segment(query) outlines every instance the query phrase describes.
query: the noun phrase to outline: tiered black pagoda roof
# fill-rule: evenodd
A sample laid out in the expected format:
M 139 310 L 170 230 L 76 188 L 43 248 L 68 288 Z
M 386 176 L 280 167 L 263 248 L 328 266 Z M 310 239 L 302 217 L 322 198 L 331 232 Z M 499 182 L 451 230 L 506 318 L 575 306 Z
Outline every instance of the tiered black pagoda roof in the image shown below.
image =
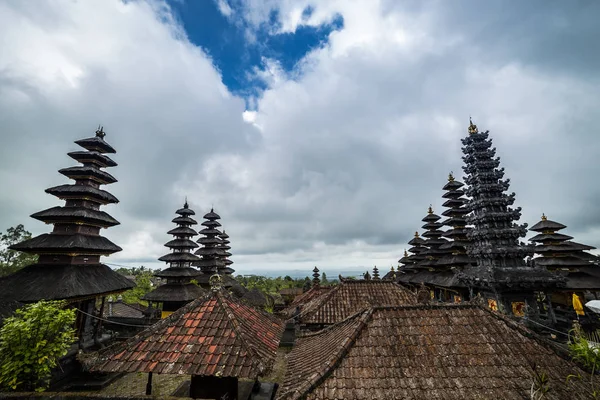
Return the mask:
M 165 244 L 172 252 L 159 258 L 159 261 L 163 261 L 169 264 L 168 268 L 154 274 L 166 280 L 167 283 L 159 286 L 144 296 L 144 300 L 163 303 L 163 310 L 174 311 L 185 304 L 192 301 L 206 293 L 203 289 L 190 281 L 202 273 L 191 266 L 193 262 L 197 262 L 201 259 L 190 251 L 199 246 L 191 239 L 198 234 L 191 226 L 198 223 L 191 217 L 196 214 L 189 206 L 186 200 L 183 207 L 175 212 L 178 216 L 171 221 L 178 226 L 166 233 L 173 235 L 174 239 Z
M 476 263 L 467 253 L 466 247 L 470 244 L 467 235 L 470 229 L 466 227 L 466 216 L 469 212 L 465 205 L 468 201 L 464 196 L 463 183 L 456 180 L 451 172 L 448 177 L 448 181 L 442 189 L 447 192 L 443 194 L 443 198 L 447 199 L 442 206 L 448 208 L 441 214 L 447 218 L 441 224 L 450 228 L 442 235 L 451 240 L 451 241 L 440 246 L 440 250 L 444 251 L 445 255 L 439 259 L 437 265 L 440 267 L 450 268 L 454 267 L 461 268 L 467 265 Z
M 438 221 L 442 218 L 435 214 L 431 206 L 429 206 L 427 215 L 421 220 L 426 223 L 421 227 L 426 230 L 422 235 L 426 238 L 424 245 L 428 249 L 420 254 L 426 257 L 419 265 L 425 267 L 432 268 L 436 266 L 438 261 L 446 252 L 439 247 L 446 244 L 449 242 L 441 236 L 445 233 L 439 229 L 444 225 Z
M 316 287 L 320 285 L 320 276 L 319 269 L 315 266 L 313 270 L 313 272 L 312 277 L 313 275 L 312 286 L 315 287 Z
M 120 223 L 105 212 L 99 210 L 100 206 L 118 202 L 117 198 L 105 190 L 100 189 L 101 185 L 113 183 L 117 180 L 102 169 L 118 165 L 105 153 L 115 153 L 114 148 L 104 141 L 105 133 L 100 127 L 94 137 L 75 141 L 86 151 L 75 151 L 67 154 L 83 165 L 61 169 L 59 172 L 76 182 L 49 188 L 46 192 L 65 201 L 65 206 L 58 206 L 35 213 L 31 217 L 54 226 L 52 233 L 44 234 L 11 246 L 11 249 L 39 255 L 39 261 L 0 281 L 0 297 L 27 302 L 37 301 L 43 299 L 87 299 L 127 290 L 135 285 L 131 281 L 100 262 L 100 257 L 110 255 L 123 249 L 99 234 L 101 228 L 107 228 Z
M 234 263 L 229 258 L 231 255 L 230 251 L 231 249 L 229 238 L 229 236 L 224 230 L 222 234 L 218 235 L 221 240 L 221 248 L 224 252 L 222 260 L 223 265 L 218 268 L 219 274 L 224 275 L 232 275 L 235 270 L 229 266 Z
M 565 225 L 549 220 L 543 214 L 541 219 L 542 220 L 529 229 L 539 233 L 529 240 L 535 243 L 535 252 L 541 256 L 533 259 L 536 266 L 542 266 L 552 271 L 557 271 L 562 274 L 566 275 L 566 289 L 592 289 L 600 287 L 600 269 L 598 266 L 598 257 L 585 251 L 595 249 L 595 247 L 586 245 L 571 241 L 573 237 L 557 232 L 566 228 Z
M 210 276 L 218 273 L 219 269 L 225 266 L 223 259 L 227 256 L 227 252 L 222 247 L 222 240 L 219 236 L 223 233 L 218 229 L 221 225 L 218 221 L 221 217 L 211 208 L 210 212 L 204 215 L 205 220 L 201 225 L 205 227 L 198 233 L 203 236 L 197 242 L 203 246 L 194 253 L 200 257 L 199 261 L 194 261 L 193 265 L 200 267 L 201 273 L 197 278 L 199 283 L 204 287 L 210 288 L 209 280 Z
M 479 132 L 476 126 L 471 122 L 468 136 L 462 139 L 464 158 L 465 183 L 469 186 L 465 193 L 470 199 L 467 208 L 471 213 L 467 218 L 467 223 L 475 227 L 466 234 L 473 244 L 467 248 L 469 255 L 476 259 L 478 266 L 466 269 L 462 279 L 478 287 L 491 287 L 497 289 L 503 286 L 510 286 L 514 289 L 521 288 L 535 289 L 554 285 L 556 281 L 555 277 L 543 269 L 534 269 L 525 263 L 524 258 L 533 253 L 533 248 L 519 242 L 519 238 L 525 237 L 527 224 L 519 225 L 514 222 L 520 219 L 521 208 L 511 208 L 515 200 L 515 193 L 505 194 L 509 187 L 509 179 L 503 180 L 504 168 L 500 168 L 500 158 L 495 156 L 496 150 L 493 146 L 488 132 Z
M 375 266 L 374 265 L 373 272 L 373 279 L 377 280 L 380 279 L 379 273 L 379 269 Z
M 420 265 L 420 263 L 426 259 L 425 252 L 427 251 L 427 247 L 425 247 L 426 240 L 421 237 L 418 232 L 415 232 L 414 237 L 407 243 L 411 246 L 407 253 L 406 249 L 402 258 L 398 261 L 401 265 L 398 270 L 404 272 L 412 271 L 416 271 Z

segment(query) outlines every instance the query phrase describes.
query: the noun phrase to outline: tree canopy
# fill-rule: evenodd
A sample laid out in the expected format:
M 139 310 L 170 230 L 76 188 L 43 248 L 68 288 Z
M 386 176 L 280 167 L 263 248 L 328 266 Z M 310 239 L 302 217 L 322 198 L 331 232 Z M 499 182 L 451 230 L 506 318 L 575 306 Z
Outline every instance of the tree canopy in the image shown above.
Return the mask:
M 25 229 L 23 224 L 20 224 L 15 227 L 8 228 L 7 231 L 0 236 L 0 276 L 5 276 L 11 274 L 28 265 L 35 263 L 37 260 L 38 256 L 25 253 L 9 249 L 8 247 L 12 245 L 31 238 L 32 236 L 30 232 Z
M 76 340 L 74 326 L 76 315 L 75 309 L 65 308 L 66 303 L 62 301 L 41 301 L 36 303 L 27 305 L 17 310 L 13 316 L 6 318 L 0 332 L 0 387 L 4 390 L 31 391 L 43 391 L 48 387 L 52 369 L 57 365 L 59 358 L 65 355 L 70 347 Z

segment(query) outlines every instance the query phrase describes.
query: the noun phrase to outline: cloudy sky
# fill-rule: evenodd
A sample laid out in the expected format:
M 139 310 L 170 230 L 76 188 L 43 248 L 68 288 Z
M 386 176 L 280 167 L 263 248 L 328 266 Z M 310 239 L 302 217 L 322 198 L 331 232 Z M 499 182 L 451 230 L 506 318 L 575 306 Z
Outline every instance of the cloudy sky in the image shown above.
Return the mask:
M 92 135 L 98 124 L 103 124 L 119 165 L 110 171 L 120 182 L 106 187 L 122 201 L 106 208 L 121 224 L 102 233 L 125 249 L 105 260 L 117 265 L 158 267 L 175 211 L 186 197 L 200 216 L 214 206 L 231 238 L 237 272 L 300 270 L 377 266 L 387 268 L 397 260 L 430 204 L 441 213 L 442 187 L 450 170 L 462 178 L 460 138 L 465 137 L 470 114 L 481 129 L 489 129 L 524 214 L 520 221 L 535 224 L 543 213 L 566 226 L 575 240 L 600 247 L 600 163 L 596 160 L 600 150 L 600 52 L 598 48 L 600 3 L 594 0 L 553 1 L 395 0 L 147 0 L 34 1 L 0 0 L 0 229 L 22 223 L 36 235 L 50 229 L 28 215 L 61 203 L 43 190 L 67 181 L 57 170 L 74 164 L 65 154 L 76 149 L 72 141 Z

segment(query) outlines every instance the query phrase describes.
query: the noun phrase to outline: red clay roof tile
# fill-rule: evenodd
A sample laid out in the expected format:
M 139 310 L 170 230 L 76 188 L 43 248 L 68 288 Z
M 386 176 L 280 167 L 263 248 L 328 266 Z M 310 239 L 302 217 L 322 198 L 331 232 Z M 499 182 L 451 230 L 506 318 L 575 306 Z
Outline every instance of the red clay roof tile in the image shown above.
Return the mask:
M 251 379 L 268 372 L 275 358 L 279 342 L 283 329 L 283 323 L 272 316 L 245 304 L 239 304 L 236 299 L 221 291 L 210 293 L 204 297 L 193 302 L 129 340 L 83 357 L 82 362 L 92 371 L 115 372 L 148 372 L 199 375 L 210 375 L 218 371 L 221 377 L 232 376 Z

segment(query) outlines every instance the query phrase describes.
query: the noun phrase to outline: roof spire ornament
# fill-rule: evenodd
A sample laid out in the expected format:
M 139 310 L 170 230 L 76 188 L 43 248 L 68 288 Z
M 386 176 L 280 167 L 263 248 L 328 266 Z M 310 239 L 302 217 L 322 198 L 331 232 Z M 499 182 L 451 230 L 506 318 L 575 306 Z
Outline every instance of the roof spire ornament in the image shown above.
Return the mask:
M 418 238 L 419 236 L 419 234 L 417 230 L 414 235 L 415 238 Z
M 188 196 L 185 196 L 184 207 L 184 208 L 188 209 L 186 208 L 189 208 L 187 197 Z
M 470 124 L 468 129 L 468 133 L 471 134 L 477 134 L 478 132 L 478 130 L 477 125 L 473 124 L 471 117 L 470 118 Z
M 448 182 L 453 182 L 455 179 L 453 175 L 453 171 L 451 171 L 448 176 Z
M 210 276 L 209 281 L 211 291 L 216 292 L 221 290 L 223 282 L 222 276 L 218 274 L 214 274 Z
M 543 221 L 547 221 L 547 218 L 543 212 L 541 219 Z
M 103 126 L 99 125 L 99 126 L 95 133 L 96 135 L 96 137 L 98 137 L 102 139 L 104 139 L 105 135 L 106 135 L 104 131 L 103 130 Z
M 428 210 L 428 214 L 433 214 L 434 212 L 431 204 L 430 203 Z

